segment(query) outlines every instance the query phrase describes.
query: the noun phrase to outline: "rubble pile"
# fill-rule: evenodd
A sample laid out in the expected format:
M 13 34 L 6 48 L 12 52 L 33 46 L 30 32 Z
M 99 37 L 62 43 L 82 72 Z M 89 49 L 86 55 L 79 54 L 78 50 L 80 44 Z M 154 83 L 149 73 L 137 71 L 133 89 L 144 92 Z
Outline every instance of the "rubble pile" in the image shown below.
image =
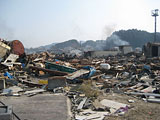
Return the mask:
M 69 97 L 71 101 L 71 110 L 73 114 L 72 118 L 78 120 L 90 120 L 92 119 L 101 120 L 105 119 L 109 116 L 123 116 L 127 112 L 134 107 L 135 98 L 142 101 L 147 102 L 160 103 L 160 64 L 159 62 L 160 58 L 146 58 L 145 56 L 141 55 L 132 54 L 123 56 L 121 55 L 106 57 L 105 59 L 91 58 L 86 58 L 88 59 L 82 57 L 78 58 L 65 58 L 65 55 L 58 56 L 52 53 L 46 52 L 37 54 L 23 55 L 23 56 L 11 53 L 6 57 L 2 58 L 0 66 L 0 96 L 14 96 L 18 97 L 25 96 L 31 97 L 40 93 L 48 92 L 51 94 L 55 94 L 60 93 L 65 95 Z M 108 97 L 116 95 L 129 96 L 134 99 L 129 99 L 126 101 L 119 101 L 113 97 L 114 98 Z

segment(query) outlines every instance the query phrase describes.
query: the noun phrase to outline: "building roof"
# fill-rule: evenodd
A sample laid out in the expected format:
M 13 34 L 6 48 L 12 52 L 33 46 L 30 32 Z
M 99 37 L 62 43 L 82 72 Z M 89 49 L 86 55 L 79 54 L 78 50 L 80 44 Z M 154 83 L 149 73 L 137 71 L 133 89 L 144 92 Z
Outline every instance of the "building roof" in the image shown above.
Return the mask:
M 156 42 L 158 43 L 149 43 L 152 45 L 160 46 L 160 42 Z
M 131 47 L 131 45 L 121 45 L 118 47 Z

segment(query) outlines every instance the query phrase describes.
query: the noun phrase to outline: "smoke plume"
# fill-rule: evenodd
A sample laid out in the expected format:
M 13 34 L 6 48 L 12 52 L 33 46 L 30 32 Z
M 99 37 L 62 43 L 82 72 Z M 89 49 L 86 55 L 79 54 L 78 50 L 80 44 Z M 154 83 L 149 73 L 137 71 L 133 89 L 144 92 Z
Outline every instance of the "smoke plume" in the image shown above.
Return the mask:
M 102 39 L 107 39 L 105 38 L 111 36 L 111 34 L 115 31 L 116 25 L 114 24 L 110 24 L 112 25 L 106 25 L 104 28 L 103 32 Z
M 110 48 L 116 47 L 122 45 L 129 45 L 129 43 L 123 40 L 121 40 L 119 36 L 115 34 L 112 34 L 111 36 L 106 39 L 106 49 L 112 49 Z

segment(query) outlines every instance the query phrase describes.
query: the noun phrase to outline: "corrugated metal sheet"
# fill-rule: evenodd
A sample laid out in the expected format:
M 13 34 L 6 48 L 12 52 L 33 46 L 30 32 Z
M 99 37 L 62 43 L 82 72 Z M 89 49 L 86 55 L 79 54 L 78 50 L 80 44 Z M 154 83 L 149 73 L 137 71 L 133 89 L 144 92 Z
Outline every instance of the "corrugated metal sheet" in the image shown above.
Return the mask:
M 1 58 L 5 56 L 7 51 L 11 49 L 9 46 L 0 41 L 0 58 Z

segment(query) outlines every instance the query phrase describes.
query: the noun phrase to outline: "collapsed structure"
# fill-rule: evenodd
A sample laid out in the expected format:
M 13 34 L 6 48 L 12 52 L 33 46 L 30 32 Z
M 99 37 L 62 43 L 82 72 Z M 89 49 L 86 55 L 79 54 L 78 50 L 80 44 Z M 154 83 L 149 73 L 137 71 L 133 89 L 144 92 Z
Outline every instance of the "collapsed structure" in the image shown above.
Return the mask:
M 115 56 L 119 54 L 125 55 L 129 53 L 133 52 L 132 47 L 129 45 L 122 45 L 117 48 L 109 50 L 101 51 L 88 51 L 84 53 L 84 57 L 101 58 L 102 58 L 110 56 Z
M 123 55 L 130 53 L 133 51 L 131 45 L 122 45 L 118 47 L 120 48 L 119 49 Z
M 25 53 L 23 44 L 18 40 L 8 41 L 6 41 L 2 39 L 0 39 L 0 52 L 1 50 L 0 55 L 1 58 L 10 53 L 11 53 L 21 56 Z
M 151 42 L 147 43 L 145 46 L 144 44 L 143 48 L 145 56 L 150 57 L 156 57 L 160 56 L 160 43 L 149 43 Z

